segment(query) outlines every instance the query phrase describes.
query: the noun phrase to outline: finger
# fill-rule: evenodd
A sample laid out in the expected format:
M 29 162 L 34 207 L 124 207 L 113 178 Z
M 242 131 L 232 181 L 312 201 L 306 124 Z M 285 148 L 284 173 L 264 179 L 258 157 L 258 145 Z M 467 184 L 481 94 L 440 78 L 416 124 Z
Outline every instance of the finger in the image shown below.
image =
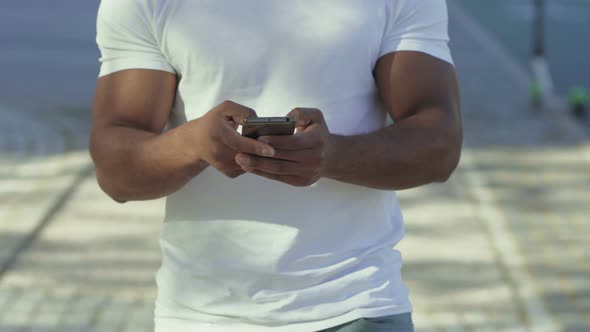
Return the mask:
M 303 108 L 299 107 L 294 109 L 286 115 L 287 117 L 291 117 L 296 119 L 296 127 L 301 127 L 305 128 L 313 123 L 317 123 L 323 121 L 323 116 L 320 110 L 315 108 Z
M 243 124 L 245 118 L 252 117 L 257 117 L 257 113 L 253 109 L 248 107 L 241 104 L 236 103 L 232 101 L 227 100 L 223 102 L 227 105 L 222 108 L 222 114 L 227 117 L 231 118 L 236 124 Z
M 283 135 L 261 136 L 258 139 L 258 141 L 265 143 L 277 149 L 290 150 L 298 150 L 309 149 L 317 147 L 317 145 L 321 143 L 321 137 L 314 131 L 309 131 L 307 132 L 301 132 L 291 135 Z
M 233 130 L 228 130 L 225 134 L 221 136 L 221 139 L 224 144 L 234 151 L 257 155 L 262 156 L 270 157 L 274 156 L 275 152 L 273 147 L 266 143 L 242 136 L 237 132 Z
M 318 159 L 317 154 L 318 154 L 315 149 L 293 150 L 279 149 L 275 148 L 275 153 L 272 159 L 278 159 L 299 162 L 313 162 Z
M 285 183 L 290 185 L 297 186 L 303 186 L 303 180 L 300 178 L 296 176 L 290 175 L 282 175 L 272 174 L 257 170 L 251 169 L 246 172 L 251 173 L 268 179 L 277 181 Z
M 248 173 L 241 168 L 240 169 L 231 171 L 224 173 L 226 176 L 233 179 L 238 177 L 246 173 Z
M 238 169 L 217 169 L 221 172 L 226 176 L 229 178 L 233 179 L 238 177 L 246 173 L 247 172 L 240 167 L 236 168 Z
M 242 167 L 236 163 L 235 158 L 236 152 L 228 148 L 222 148 L 224 149 L 219 149 L 215 152 L 213 156 L 214 160 L 212 166 L 216 168 L 227 175 L 234 173 L 238 173 L 238 171 L 243 171 Z
M 261 157 L 240 153 L 236 155 L 236 161 L 243 169 L 256 170 L 271 174 L 280 175 L 296 175 L 302 172 L 301 164 L 292 161 L 280 160 L 278 159 Z

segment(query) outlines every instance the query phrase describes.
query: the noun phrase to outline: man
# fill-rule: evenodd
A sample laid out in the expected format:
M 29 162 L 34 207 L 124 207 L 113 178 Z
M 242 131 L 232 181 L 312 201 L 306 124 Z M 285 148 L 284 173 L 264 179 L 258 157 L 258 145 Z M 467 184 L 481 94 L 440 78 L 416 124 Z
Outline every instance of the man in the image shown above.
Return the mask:
M 401 277 L 402 258 L 394 247 L 404 235 L 404 226 L 395 191 L 447 180 L 458 164 L 462 137 L 457 84 L 448 44 L 446 3 L 441 0 L 325 0 L 319 1 L 221 0 L 102 0 L 98 15 L 97 42 L 102 54 L 102 65 L 96 93 L 90 147 L 100 187 L 117 202 L 154 199 L 167 196 L 166 215 L 161 236 L 162 264 L 157 276 L 158 292 L 155 314 L 156 331 L 274 331 L 412 331 L 411 304 Z M 297 134 L 290 136 L 262 136 L 258 140 L 242 137 L 237 130 L 246 116 L 286 116 L 297 119 Z

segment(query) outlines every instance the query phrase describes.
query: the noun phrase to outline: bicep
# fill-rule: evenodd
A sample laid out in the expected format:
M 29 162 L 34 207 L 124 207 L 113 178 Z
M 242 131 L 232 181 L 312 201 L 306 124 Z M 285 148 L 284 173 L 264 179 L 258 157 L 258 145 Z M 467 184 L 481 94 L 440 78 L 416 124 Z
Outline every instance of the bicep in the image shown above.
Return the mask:
M 176 88 L 176 76 L 174 70 L 162 52 L 155 33 L 151 8 L 143 2 L 122 0 L 103 0 L 100 5 L 97 17 L 97 42 L 101 55 L 101 68 L 95 96 L 93 111 L 93 134 L 107 126 L 126 126 L 157 133 L 162 131 L 168 119 L 174 100 Z
M 126 126 L 156 133 L 160 133 L 164 128 L 173 106 L 176 92 L 177 80 L 175 75 L 164 71 L 140 69 L 130 69 L 116 72 L 99 78 L 97 85 L 93 108 L 93 130 L 111 126 Z
M 430 109 L 435 108 L 459 119 L 459 94 L 457 80 L 454 67 L 449 63 L 424 53 L 413 51 L 401 51 L 388 54 L 382 57 L 378 62 L 375 69 L 375 79 L 382 100 L 386 105 L 390 115 L 396 121 L 410 116 L 423 109 Z

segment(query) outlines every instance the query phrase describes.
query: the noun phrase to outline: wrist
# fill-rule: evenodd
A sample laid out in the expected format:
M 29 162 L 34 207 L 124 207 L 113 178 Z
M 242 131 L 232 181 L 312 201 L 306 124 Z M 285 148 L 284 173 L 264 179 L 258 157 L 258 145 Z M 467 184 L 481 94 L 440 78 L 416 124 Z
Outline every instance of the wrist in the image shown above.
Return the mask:
M 332 134 L 329 134 L 326 155 L 326 165 L 323 172 L 322 177 L 329 178 L 337 180 L 343 176 L 343 162 L 342 162 L 345 158 L 343 157 L 345 142 L 346 137 Z
M 174 129 L 168 132 L 174 136 L 174 140 L 180 143 L 180 147 L 179 151 L 184 160 L 182 163 L 189 177 L 193 177 L 200 173 L 204 169 L 209 165 L 203 158 L 203 152 L 200 146 L 199 142 L 195 142 L 191 133 L 195 129 L 190 127 L 189 122 Z

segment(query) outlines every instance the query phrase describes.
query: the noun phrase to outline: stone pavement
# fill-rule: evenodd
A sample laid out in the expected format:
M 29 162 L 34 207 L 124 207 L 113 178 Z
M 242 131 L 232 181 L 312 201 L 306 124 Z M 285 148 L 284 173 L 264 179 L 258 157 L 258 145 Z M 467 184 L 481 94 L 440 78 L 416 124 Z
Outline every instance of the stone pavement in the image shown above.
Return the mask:
M 450 182 L 399 192 L 406 219 L 407 236 L 399 246 L 404 256 L 404 277 L 410 287 L 417 331 L 590 331 L 590 250 L 586 249 L 587 234 L 590 230 L 590 141 L 587 135 L 560 114 L 529 111 L 527 103 L 526 72 L 513 61 L 495 40 L 450 0 L 453 49 L 462 88 L 465 135 L 465 148 L 460 166 Z M 88 119 L 73 110 L 53 117 L 13 110 L 1 110 L 0 127 L 0 266 L 7 268 L 0 277 L 0 331 L 151 331 L 155 290 L 154 275 L 159 263 L 158 234 L 164 208 L 162 200 L 117 205 L 103 195 L 95 182 L 86 149 Z

